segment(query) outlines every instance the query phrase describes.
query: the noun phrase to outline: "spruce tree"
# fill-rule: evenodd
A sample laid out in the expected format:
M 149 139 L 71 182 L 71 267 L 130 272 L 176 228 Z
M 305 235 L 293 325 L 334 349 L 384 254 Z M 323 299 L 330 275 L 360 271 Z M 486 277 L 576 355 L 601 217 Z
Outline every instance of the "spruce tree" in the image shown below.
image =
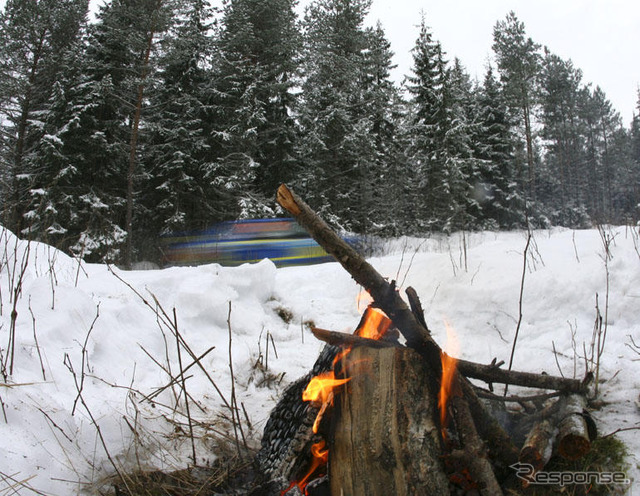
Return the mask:
M 447 71 L 447 76 L 445 86 L 445 109 L 443 125 L 445 129 L 443 145 L 447 162 L 446 167 L 449 173 L 449 188 L 451 192 L 452 214 L 446 229 L 467 229 L 478 228 L 482 217 L 482 195 L 478 194 L 478 185 L 481 180 L 480 176 L 481 172 L 480 162 L 473 154 L 473 137 L 476 133 L 477 124 L 474 109 L 474 89 L 470 78 L 458 58 L 454 58 L 453 64 Z
M 475 173 L 475 162 L 472 155 L 471 138 L 474 125 L 470 107 L 471 99 L 471 81 L 458 60 L 454 61 L 453 67 L 448 67 L 440 43 L 434 39 L 423 17 L 418 38 L 413 51 L 413 75 L 407 78 L 409 91 L 412 96 L 413 118 L 410 131 L 411 143 L 408 150 L 413 169 L 413 180 L 416 187 L 414 202 L 417 208 L 419 227 L 428 229 L 447 230 L 468 227 L 472 221 L 470 214 L 474 200 L 470 193 L 470 180 Z
M 297 29 L 293 0 L 278 0 L 270 2 L 255 0 L 230 0 L 224 7 L 219 43 L 220 57 L 216 72 L 216 87 L 220 107 L 219 132 L 224 138 L 221 143 L 222 153 L 219 161 L 222 168 L 235 171 L 239 177 L 244 177 L 246 184 L 244 197 L 240 199 L 242 216 L 258 216 L 271 213 L 277 187 L 282 182 L 287 182 L 292 177 L 295 164 L 294 148 L 296 138 L 295 125 L 292 114 L 295 101 L 293 88 L 297 69 L 300 39 Z
M 499 82 L 494 75 L 493 68 L 489 65 L 482 84 L 477 90 L 475 98 L 476 118 L 478 126 L 474 128 L 473 143 L 474 155 L 478 160 L 479 171 L 474 191 L 481 205 L 481 225 L 487 228 L 511 228 L 523 226 L 525 221 L 523 201 L 515 186 L 514 153 L 512 124 Z
M 39 147 L 33 152 L 33 163 L 40 170 L 31 187 L 31 193 L 33 200 L 29 214 L 32 232 L 36 238 L 65 251 L 69 250 L 79 239 L 83 230 L 81 226 L 99 222 L 102 210 L 96 209 L 93 220 L 89 210 L 83 220 L 82 212 L 87 210 L 85 203 L 87 199 L 85 185 L 87 180 L 86 171 L 81 165 L 83 155 L 89 151 L 87 144 L 90 138 L 83 130 L 87 122 L 85 118 L 86 109 L 100 104 L 94 92 L 83 95 L 82 89 L 87 82 L 82 71 L 85 46 L 80 40 L 61 59 L 61 69 L 49 100 L 46 115 L 42 123 L 43 136 Z
M 138 167 L 139 145 L 138 134 L 144 114 L 145 90 L 151 83 L 154 65 L 153 50 L 157 36 L 166 26 L 170 18 L 169 4 L 146 0 L 115 0 L 99 9 L 96 23 L 89 26 L 84 46 L 78 47 L 67 59 L 63 76 L 60 80 L 51 103 L 53 112 L 46 124 L 48 130 L 47 149 L 40 159 L 51 166 L 39 191 L 47 191 L 40 201 L 48 215 L 41 217 L 42 226 L 62 239 L 63 246 L 91 261 L 123 261 L 128 265 L 133 244 L 124 252 L 127 241 L 131 242 L 134 194 L 134 176 L 141 177 Z
M 364 52 L 362 75 L 363 101 L 372 145 L 371 154 L 367 159 L 369 163 L 364 165 L 363 172 L 366 176 L 360 184 L 363 191 L 360 213 L 362 217 L 360 224 L 364 232 L 385 235 L 398 234 L 403 231 L 411 216 L 406 189 L 407 166 L 401 156 L 403 151 L 401 136 L 402 103 L 399 90 L 391 78 L 391 72 L 395 67 L 392 61 L 393 53 L 389 42 L 379 21 L 375 27 L 366 29 L 367 47 Z
M 38 149 L 43 141 L 41 122 L 46 118 L 47 104 L 60 71 L 60 62 L 69 48 L 77 39 L 80 27 L 86 17 L 87 3 L 81 0 L 8 0 L 0 14 L 0 129 L 0 159 L 3 172 L 2 202 L 3 222 L 10 228 L 24 234 L 30 231 L 31 221 L 24 216 L 33 210 L 31 191 L 39 171 L 33 164 L 32 156 Z
M 143 238 L 157 241 L 158 236 L 178 231 L 201 229 L 222 219 L 234 200 L 229 198 L 231 189 L 225 184 L 214 184 L 223 179 L 215 166 L 217 150 L 214 135 L 215 108 L 212 87 L 214 47 L 210 32 L 213 13 L 204 0 L 191 0 L 183 3 L 175 13 L 176 21 L 161 42 L 161 54 L 158 64 L 158 83 L 150 94 L 150 108 L 147 118 L 147 136 L 142 160 L 146 187 L 141 203 L 145 210 L 144 223 L 139 226 Z
M 298 175 L 297 183 L 312 205 L 326 218 L 337 225 L 358 231 L 367 229 L 365 218 L 368 201 L 366 184 L 369 179 L 370 158 L 375 152 L 375 143 L 370 133 L 371 123 L 365 103 L 363 80 L 363 71 L 368 40 L 363 24 L 370 5 L 370 0 L 317 0 L 307 8 L 304 22 L 305 40 L 302 94 L 300 113 L 301 135 L 299 153 L 305 169 Z
M 441 146 L 442 140 L 442 128 L 439 124 L 443 121 L 445 110 L 444 96 L 446 80 L 446 64 L 440 42 L 435 40 L 423 17 L 421 21 L 419 36 L 412 51 L 413 60 L 412 75 L 407 77 L 407 88 L 412 97 L 409 130 L 410 141 L 407 151 L 408 159 L 412 165 L 412 175 L 409 179 L 414 187 L 412 198 L 416 211 L 416 229 L 440 229 L 448 207 L 447 175 L 444 168 L 443 151 Z
M 55 86 L 51 104 L 51 111 L 45 125 L 46 135 L 37 161 L 46 167 L 34 187 L 38 199 L 34 226 L 40 237 L 61 248 L 91 261 L 118 262 L 126 237 L 124 217 L 126 182 L 126 130 L 119 119 L 113 118 L 113 110 L 121 104 L 117 97 L 116 88 L 109 76 L 95 82 L 89 75 L 84 47 L 70 55 L 64 75 Z

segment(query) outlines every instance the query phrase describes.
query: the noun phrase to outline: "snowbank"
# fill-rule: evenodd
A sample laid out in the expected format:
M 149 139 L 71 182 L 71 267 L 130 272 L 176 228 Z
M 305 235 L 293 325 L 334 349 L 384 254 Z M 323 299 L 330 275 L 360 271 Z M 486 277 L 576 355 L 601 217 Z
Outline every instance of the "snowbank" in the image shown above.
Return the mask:
M 211 265 L 189 268 L 123 272 L 114 267 L 83 264 L 45 245 L 18 241 L 10 232 L 0 230 L 0 347 L 7 377 L 0 377 L 0 495 L 13 486 L 19 493 L 29 487 L 48 495 L 76 494 L 119 468 L 181 468 L 189 463 L 193 448 L 181 432 L 188 428 L 182 395 L 176 403 L 179 387 L 165 387 L 178 375 L 180 359 L 184 368 L 204 353 L 204 357 L 185 374 L 192 418 L 198 421 L 197 463 L 210 463 L 216 458 L 216 443 L 207 433 L 228 430 L 225 403 L 230 401 L 229 330 L 238 404 L 245 407 L 252 426 L 246 425 L 248 438 L 258 441 L 267 415 L 285 384 L 306 372 L 322 345 L 314 340 L 305 323 L 333 330 L 351 331 L 360 318 L 355 300 L 360 289 L 337 263 L 278 269 L 269 261 L 233 268 Z M 637 233 L 623 227 L 602 232 L 559 230 L 535 232 L 527 256 L 519 340 L 513 368 L 559 375 L 556 359 L 565 377 L 584 374 L 583 345 L 590 346 L 596 312 L 596 293 L 601 314 L 607 316 L 607 339 L 602 364 L 600 389 L 606 406 L 595 414 L 604 433 L 639 425 L 640 355 L 632 349 L 630 335 L 640 345 L 640 258 Z M 437 341 L 444 343 L 444 320 L 448 321 L 460 337 L 462 358 L 488 363 L 494 356 L 508 361 L 518 318 L 526 232 L 458 234 L 426 240 L 401 240 L 386 249 L 394 253 L 370 260 L 382 274 L 418 290 Z M 640 453 L 640 435 L 630 429 L 619 434 L 634 454 Z M 174 327 L 177 321 L 178 336 L 185 343 L 178 358 Z M 603 236 L 609 240 L 611 258 L 605 263 Z M 637 458 L 629 474 L 638 479 Z M 18 316 L 12 326 L 13 303 Z

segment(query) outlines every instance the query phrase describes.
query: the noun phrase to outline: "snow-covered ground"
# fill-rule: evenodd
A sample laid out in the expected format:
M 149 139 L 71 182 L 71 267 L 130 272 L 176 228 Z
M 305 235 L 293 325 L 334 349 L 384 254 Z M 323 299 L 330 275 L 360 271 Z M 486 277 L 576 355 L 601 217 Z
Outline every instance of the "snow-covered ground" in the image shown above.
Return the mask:
M 7 230 L 0 230 L 0 347 L 4 375 L 0 375 L 0 494 L 76 495 L 118 468 L 182 468 L 191 462 L 193 448 L 186 433 L 188 423 L 179 386 L 163 388 L 183 369 L 193 363 L 193 356 L 206 355 L 185 372 L 191 418 L 196 424 L 196 453 L 199 464 L 211 463 L 216 457 L 215 436 L 202 434 L 228 430 L 226 402 L 231 402 L 231 375 L 229 365 L 229 330 L 237 403 L 245 408 L 252 427 L 243 417 L 247 437 L 258 441 L 269 412 L 283 387 L 307 371 L 323 345 L 311 336 L 305 322 L 330 330 L 352 331 L 360 318 L 356 302 L 360 289 L 337 263 L 278 269 L 269 261 L 233 268 L 210 266 L 127 272 L 101 265 L 85 265 L 43 244 L 20 242 Z M 583 344 L 589 352 L 596 315 L 596 294 L 601 314 L 607 316 L 607 334 L 600 372 L 603 409 L 594 413 L 602 433 L 640 426 L 640 356 L 631 339 L 640 346 L 640 257 L 637 232 L 625 227 L 583 231 L 557 230 L 535 232 L 527 257 L 520 334 L 514 361 L 515 369 L 559 375 L 557 360 L 565 376 L 584 375 Z M 380 273 L 404 287 L 413 286 L 421 297 L 428 322 L 438 342 L 445 343 L 445 320 L 457 331 L 463 358 L 487 363 L 494 357 L 508 361 L 518 318 L 526 233 L 484 233 L 400 240 L 386 246 L 387 255 L 370 260 Z M 630 459 L 632 486 L 640 487 L 640 430 L 624 430 L 619 434 L 635 457 Z M 178 357 L 174 325 L 184 343 Z M 605 239 L 612 257 L 605 258 Z M 14 303 L 17 316 L 12 326 Z

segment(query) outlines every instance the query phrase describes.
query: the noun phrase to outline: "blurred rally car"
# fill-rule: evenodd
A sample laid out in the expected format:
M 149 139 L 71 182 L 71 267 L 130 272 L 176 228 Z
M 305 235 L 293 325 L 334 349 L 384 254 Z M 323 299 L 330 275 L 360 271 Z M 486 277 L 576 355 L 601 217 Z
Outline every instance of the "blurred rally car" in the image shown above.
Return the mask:
M 268 257 L 278 266 L 304 265 L 334 261 L 293 219 L 281 218 L 222 222 L 207 230 L 187 233 L 173 233 L 162 238 L 162 247 L 165 265 L 171 266 L 216 263 L 227 266 L 235 266 L 245 263 L 253 263 Z

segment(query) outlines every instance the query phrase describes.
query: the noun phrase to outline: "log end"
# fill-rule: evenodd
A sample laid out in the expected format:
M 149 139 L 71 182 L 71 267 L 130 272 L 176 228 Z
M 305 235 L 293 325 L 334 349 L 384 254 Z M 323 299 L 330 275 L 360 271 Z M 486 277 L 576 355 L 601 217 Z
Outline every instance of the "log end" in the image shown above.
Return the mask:
M 292 193 L 289 189 L 285 184 L 281 184 L 277 191 L 276 196 L 277 202 L 286 210 L 293 215 L 299 215 L 301 211 Z
M 581 435 L 570 434 L 563 437 L 558 444 L 558 453 L 564 458 L 568 460 L 577 460 L 581 458 L 589 452 L 591 445 L 590 440 Z

